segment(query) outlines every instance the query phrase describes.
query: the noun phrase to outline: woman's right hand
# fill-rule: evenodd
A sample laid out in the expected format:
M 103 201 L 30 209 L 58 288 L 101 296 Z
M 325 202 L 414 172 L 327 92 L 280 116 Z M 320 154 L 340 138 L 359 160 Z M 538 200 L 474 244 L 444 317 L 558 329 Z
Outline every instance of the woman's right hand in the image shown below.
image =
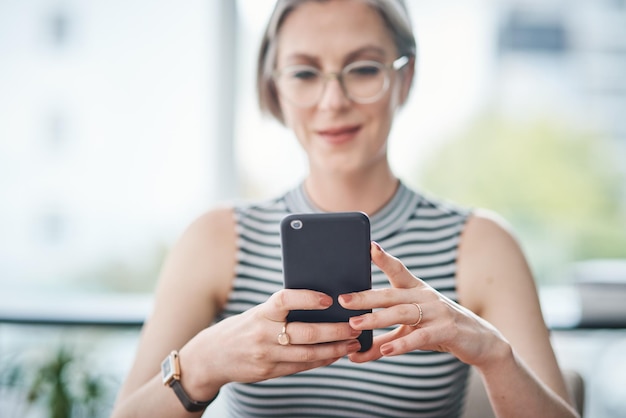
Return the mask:
M 194 373 L 195 377 L 193 381 L 202 386 L 202 381 L 211 387 L 220 386 L 230 382 L 239 382 L 248 383 L 266 380 L 328 365 L 349 354 L 357 352 L 361 347 L 357 339 L 361 332 L 352 329 L 348 323 L 314 323 L 292 322 L 286 324 L 286 317 L 290 310 L 316 310 L 328 308 L 333 302 L 331 297 L 319 292 L 308 290 L 284 289 L 275 293 L 265 302 L 240 314 L 230 317 L 203 330 L 181 350 L 182 371 L 186 374 Z M 280 345 L 277 338 L 285 325 L 289 340 L 289 345 Z

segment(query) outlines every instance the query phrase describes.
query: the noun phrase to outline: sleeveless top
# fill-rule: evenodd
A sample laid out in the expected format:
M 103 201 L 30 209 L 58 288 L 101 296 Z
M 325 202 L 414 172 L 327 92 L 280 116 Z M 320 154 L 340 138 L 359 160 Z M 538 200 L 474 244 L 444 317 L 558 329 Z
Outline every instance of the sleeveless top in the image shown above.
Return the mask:
M 388 357 L 362 364 L 352 363 L 345 357 L 329 366 L 252 384 L 230 383 L 221 389 L 231 417 L 453 417 L 461 415 L 469 367 L 449 353 L 415 351 L 400 356 Z M 469 212 L 413 192 L 401 183 L 392 199 L 380 210 L 371 217 L 371 239 L 380 243 L 385 250 L 402 260 L 412 273 L 452 300 L 457 300 L 455 276 L 459 239 Z M 238 241 L 236 275 L 229 300 L 217 320 L 241 313 L 264 301 L 283 287 L 279 224 L 283 217 L 291 213 L 321 212 L 307 198 L 304 187 L 300 185 L 279 198 L 256 205 L 235 207 Z M 385 275 L 372 263 L 372 288 L 386 288 L 390 285 Z M 374 330 L 374 336 L 389 332 L 390 329 Z

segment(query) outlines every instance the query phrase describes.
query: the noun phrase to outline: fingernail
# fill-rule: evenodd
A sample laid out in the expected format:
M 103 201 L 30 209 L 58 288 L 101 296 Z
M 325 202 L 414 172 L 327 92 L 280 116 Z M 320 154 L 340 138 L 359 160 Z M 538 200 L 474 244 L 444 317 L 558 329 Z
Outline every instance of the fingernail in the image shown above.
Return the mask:
M 383 252 L 382 248 L 376 241 L 372 241 L 372 243 L 377 251 L 382 252 Z
M 361 330 L 351 329 L 351 336 L 354 337 L 358 337 L 362 332 Z
M 326 295 L 324 295 L 320 297 L 320 303 L 322 306 L 327 307 L 331 306 L 333 303 L 333 302 L 332 298 Z
M 361 347 L 360 343 L 357 341 L 351 341 L 348 345 L 348 351 L 350 352 L 354 352 L 358 351 Z
M 357 326 L 361 324 L 364 320 L 362 317 L 353 317 L 349 320 L 351 324 Z
M 341 294 L 342 301 L 345 303 L 350 303 L 353 298 L 354 297 L 350 294 L 343 294 L 342 296 Z
M 381 354 L 384 355 L 389 355 L 393 353 L 393 346 L 391 345 L 383 345 L 380 350 Z

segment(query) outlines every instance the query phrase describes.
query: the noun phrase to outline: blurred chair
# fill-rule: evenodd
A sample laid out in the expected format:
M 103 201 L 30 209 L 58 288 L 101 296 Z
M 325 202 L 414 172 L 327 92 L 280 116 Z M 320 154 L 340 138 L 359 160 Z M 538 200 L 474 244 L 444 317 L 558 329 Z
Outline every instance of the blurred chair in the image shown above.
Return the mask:
M 465 402 L 465 410 L 462 416 L 464 418 L 496 418 L 492 409 L 484 386 L 481 378 L 478 372 L 472 368 L 470 374 Z M 580 374 L 573 370 L 565 370 L 563 374 L 570 396 L 574 401 L 574 405 L 581 417 L 583 416 L 585 392 L 584 382 Z

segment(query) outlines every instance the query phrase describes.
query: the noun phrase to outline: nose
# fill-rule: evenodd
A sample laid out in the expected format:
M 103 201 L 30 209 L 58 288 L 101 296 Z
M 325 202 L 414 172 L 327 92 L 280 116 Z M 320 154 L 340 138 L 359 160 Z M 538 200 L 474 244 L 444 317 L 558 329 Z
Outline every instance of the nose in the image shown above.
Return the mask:
M 351 100 L 348 98 L 338 75 L 334 74 L 330 74 L 326 81 L 318 106 L 319 110 L 330 110 L 342 108 L 350 104 Z

